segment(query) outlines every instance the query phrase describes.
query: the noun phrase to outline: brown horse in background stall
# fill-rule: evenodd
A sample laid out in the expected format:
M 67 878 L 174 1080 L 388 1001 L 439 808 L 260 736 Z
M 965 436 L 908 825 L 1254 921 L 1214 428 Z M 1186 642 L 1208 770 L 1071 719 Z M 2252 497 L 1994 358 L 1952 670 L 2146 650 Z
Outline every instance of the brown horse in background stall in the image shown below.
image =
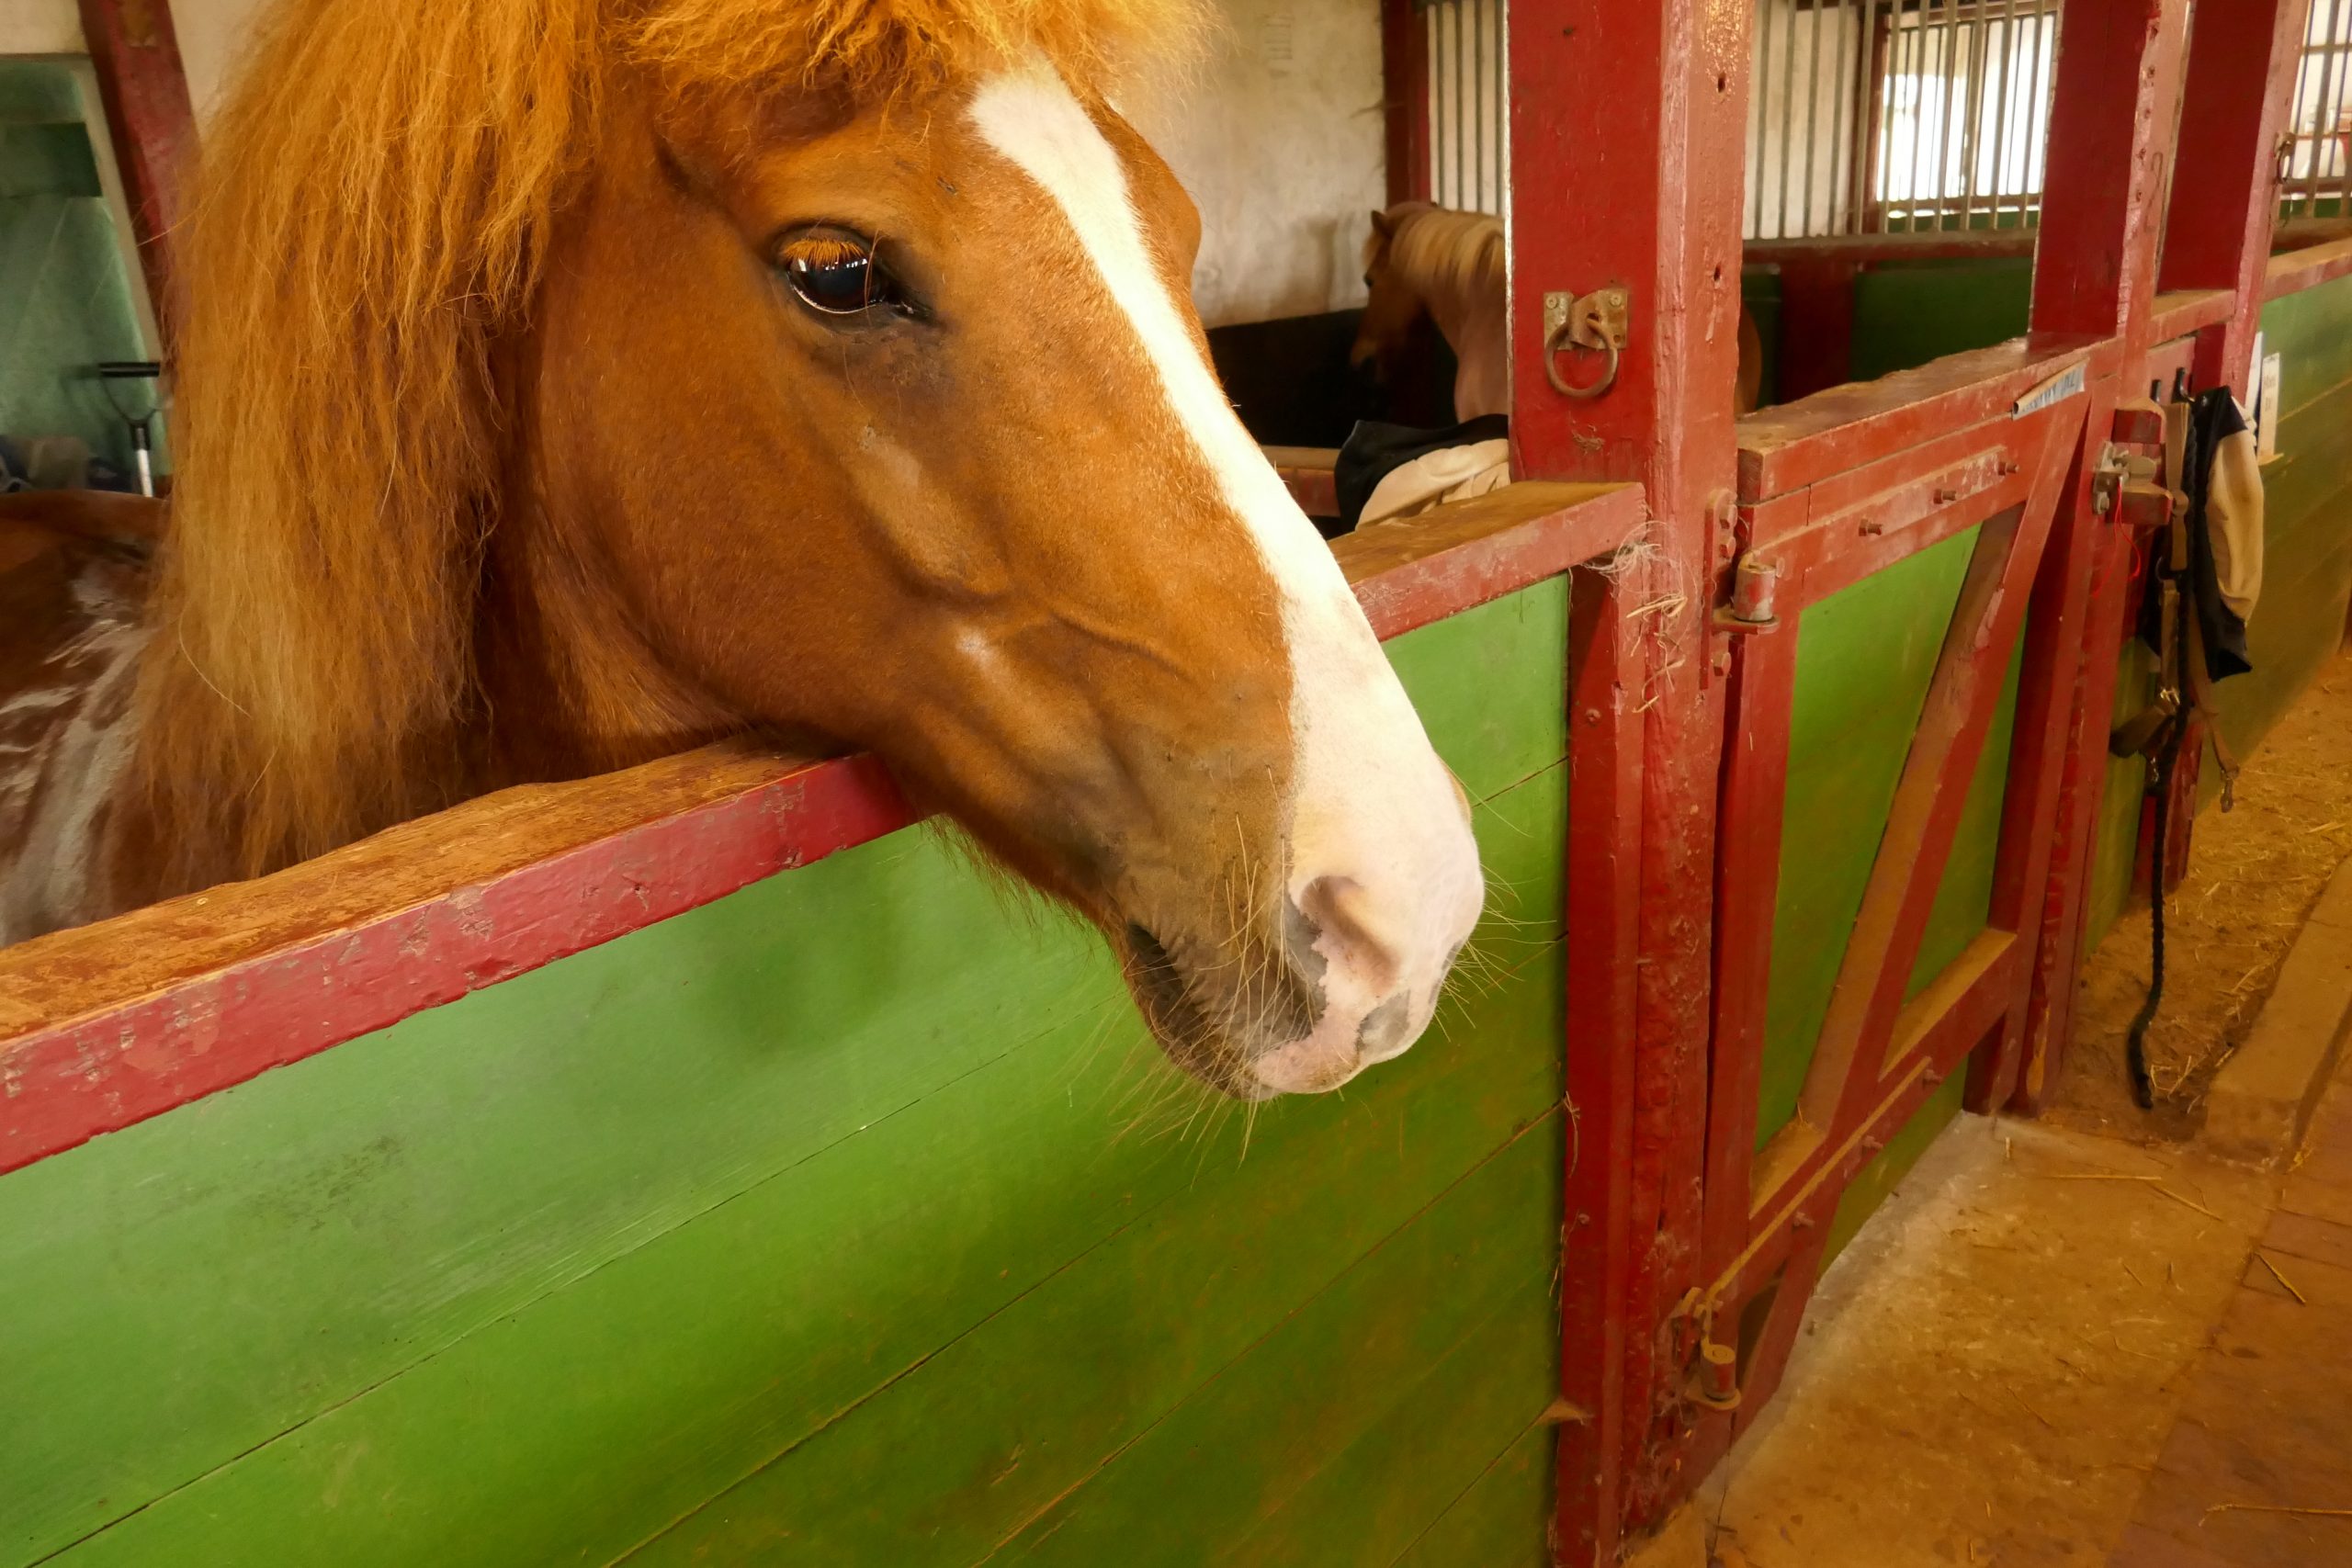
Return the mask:
M 872 751 L 1005 864 L 1101 928 L 1168 1053 L 1205 1082 L 1246 1097 L 1329 1089 L 1419 1036 L 1484 898 L 1467 812 L 1328 550 L 1223 400 L 1188 293 L 1198 218 L 1170 173 L 1104 101 L 1125 59 L 1198 28 L 1187 0 L 282 0 L 207 144 L 178 314 L 177 484 L 152 570 L 135 522 L 51 498 L 17 499 L 0 534 L 0 942 L 279 866 L 489 788 L 617 769 L 741 729 Z
M 1453 415 L 1460 421 L 1511 412 L 1511 388 L 1508 310 L 1508 248 L 1499 217 L 1408 201 L 1374 214 L 1363 256 L 1368 300 L 1351 355 L 1351 364 L 1386 386 L 1406 358 L 1410 334 L 1424 317 L 1431 319 L 1457 358 Z M 1745 414 L 1758 407 L 1762 375 L 1762 344 L 1752 317 L 1744 305 L 1740 313 L 1736 412 Z

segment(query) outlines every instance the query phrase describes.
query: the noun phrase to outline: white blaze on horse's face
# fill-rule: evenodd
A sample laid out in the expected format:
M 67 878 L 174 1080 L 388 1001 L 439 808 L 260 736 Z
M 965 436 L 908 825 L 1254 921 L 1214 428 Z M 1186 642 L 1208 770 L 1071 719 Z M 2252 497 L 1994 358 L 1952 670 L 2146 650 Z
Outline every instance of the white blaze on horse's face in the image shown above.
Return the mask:
M 1221 394 L 1182 305 L 1153 262 L 1118 154 L 1060 78 L 1042 67 L 991 78 L 976 92 L 969 112 L 981 137 L 1044 189 L 1069 224 L 1117 312 L 1131 325 L 1176 420 L 1189 434 L 1217 488 L 1203 503 L 1226 507 L 1243 523 L 1279 592 L 1292 672 L 1290 715 L 1294 756 L 1283 884 L 1293 960 L 1319 986 L 1321 1007 L 1309 1034 L 1262 1052 L 1250 1068 L 1267 1092 L 1314 1092 L 1336 1087 L 1364 1066 L 1403 1053 L 1427 1026 L 1449 966 L 1472 932 L 1483 901 L 1483 885 L 1464 797 L 1436 754 L 1330 552 Z

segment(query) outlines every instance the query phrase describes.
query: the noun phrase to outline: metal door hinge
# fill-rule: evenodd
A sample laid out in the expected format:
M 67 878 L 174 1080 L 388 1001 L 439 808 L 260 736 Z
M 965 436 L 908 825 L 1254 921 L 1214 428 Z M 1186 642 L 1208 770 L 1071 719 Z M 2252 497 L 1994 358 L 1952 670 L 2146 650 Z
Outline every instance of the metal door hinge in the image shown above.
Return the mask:
M 1782 570 L 1780 561 L 1751 552 L 1740 556 L 1732 570 L 1728 601 L 1714 611 L 1713 623 L 1718 629 L 1736 633 L 1757 633 L 1780 625 L 1776 611 L 1777 585 Z

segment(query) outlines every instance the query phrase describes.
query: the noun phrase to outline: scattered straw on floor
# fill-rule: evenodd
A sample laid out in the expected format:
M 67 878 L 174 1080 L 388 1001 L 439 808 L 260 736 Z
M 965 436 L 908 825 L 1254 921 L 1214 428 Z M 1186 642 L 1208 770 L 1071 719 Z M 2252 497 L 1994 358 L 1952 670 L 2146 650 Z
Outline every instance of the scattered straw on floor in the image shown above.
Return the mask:
M 2195 1134 L 2211 1076 L 2249 1034 L 2296 935 L 2338 865 L 2352 855 L 2352 657 L 2332 663 L 2245 764 L 2236 785 L 2236 808 L 2226 815 L 2210 807 L 2196 820 L 2190 865 L 2183 886 L 2167 900 L 2167 977 L 2163 1007 L 2149 1032 L 2146 1048 L 2160 1102 L 2154 1114 L 2132 1107 L 2122 1057 L 2125 1032 L 2147 992 L 2150 918 L 2143 907 L 2123 917 L 2085 964 L 2076 1016 L 2075 1052 L 2053 1094 L 2052 1114 L 2064 1122 L 2109 1134 L 2180 1140 Z

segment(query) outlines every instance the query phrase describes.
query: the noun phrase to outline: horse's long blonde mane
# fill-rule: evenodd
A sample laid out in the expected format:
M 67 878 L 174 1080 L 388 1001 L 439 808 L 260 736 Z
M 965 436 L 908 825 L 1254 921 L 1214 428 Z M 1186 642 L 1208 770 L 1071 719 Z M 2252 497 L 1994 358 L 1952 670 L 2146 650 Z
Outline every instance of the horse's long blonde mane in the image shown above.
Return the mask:
M 1495 215 L 1435 207 L 1413 201 L 1391 209 L 1385 216 L 1392 221 L 1386 243 L 1389 265 L 1425 299 L 1435 296 L 1480 297 L 1490 291 L 1499 295 L 1506 276 L 1508 254 L 1502 220 Z M 1366 243 L 1363 261 L 1368 267 L 1384 241 L 1376 232 Z
M 178 878 L 265 870 L 443 803 L 461 786 L 460 742 L 473 701 L 472 626 L 481 542 L 496 521 L 504 442 L 492 344 L 525 323 L 553 218 L 595 150 L 611 73 L 637 67 L 675 90 L 815 85 L 879 98 L 944 85 L 997 62 L 1043 55 L 1080 85 L 1098 86 L 1121 60 L 1194 31 L 1196 0 L 280 0 L 266 17 L 230 99 L 205 136 L 196 214 L 178 242 L 175 514 L 141 695 L 141 772 L 183 861 Z M 224 860 L 199 866 L 194 846 L 231 840 Z

